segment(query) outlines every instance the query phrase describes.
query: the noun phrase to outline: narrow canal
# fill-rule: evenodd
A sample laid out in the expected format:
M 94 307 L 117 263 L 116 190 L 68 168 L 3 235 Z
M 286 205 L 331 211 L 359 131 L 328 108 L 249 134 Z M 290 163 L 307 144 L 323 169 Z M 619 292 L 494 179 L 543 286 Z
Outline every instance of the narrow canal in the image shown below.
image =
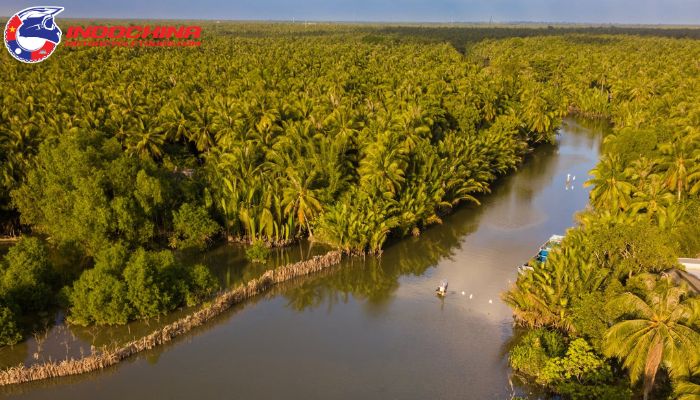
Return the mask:
M 484 197 L 481 206 L 465 206 L 421 234 L 389 245 L 381 259 L 350 258 L 331 272 L 278 288 L 273 294 L 244 304 L 210 324 L 164 347 L 143 354 L 107 370 L 91 374 L 0 389 L 0 395 L 21 399 L 204 399 L 227 398 L 288 399 L 506 399 L 512 394 L 505 354 L 513 330 L 510 310 L 498 297 L 517 277 L 516 269 L 552 234 L 561 233 L 574 224 L 575 214 L 587 206 L 588 192 L 582 185 L 599 156 L 602 128 L 587 127 L 572 119 L 566 119 L 557 146 L 539 147 L 518 172 L 499 181 L 491 194 Z M 434 295 L 434 290 L 441 279 L 449 280 L 449 293 L 443 300 Z M 567 173 L 576 177 L 572 188 L 565 185 Z

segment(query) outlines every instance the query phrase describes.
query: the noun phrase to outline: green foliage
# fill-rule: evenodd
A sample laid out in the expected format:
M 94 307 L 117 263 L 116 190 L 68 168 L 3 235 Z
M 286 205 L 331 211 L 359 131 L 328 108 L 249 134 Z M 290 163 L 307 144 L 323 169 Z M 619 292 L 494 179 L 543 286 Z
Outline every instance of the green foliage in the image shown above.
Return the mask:
M 606 137 L 606 153 L 620 154 L 622 158 L 622 163 L 629 166 L 634 161 L 641 158 L 655 158 L 658 147 L 657 127 L 644 129 L 635 129 L 631 127 L 626 127 L 619 130 L 612 136 Z
M 615 276 L 622 278 L 626 276 L 648 272 L 660 272 L 677 266 L 678 247 L 675 241 L 660 228 L 650 220 L 642 218 L 632 221 L 609 222 L 601 221 L 589 224 L 584 231 L 585 235 L 582 239 L 583 247 L 592 254 L 596 263 L 602 267 L 608 268 L 614 271 Z
M 174 279 L 179 272 L 173 254 L 167 251 L 152 253 L 139 248 L 131 257 L 123 272 L 127 287 L 127 298 L 133 307 L 138 318 L 150 318 L 171 310 L 183 302 L 182 294 L 179 290 L 180 288 L 174 285 L 178 281 Z
M 51 271 L 46 248 L 39 239 L 32 237 L 23 237 L 15 246 L 11 247 L 5 258 L 4 264 L 0 266 L 0 297 L 4 297 L 7 301 L 15 304 L 24 312 L 45 310 L 52 298 L 51 285 Z
M 580 383 L 575 380 L 562 381 L 553 387 L 555 392 L 573 400 L 627 400 L 633 397 L 633 392 L 627 384 L 615 382 L 606 383 L 594 381 L 590 383 Z M 607 373 L 601 375 L 598 371 L 598 375 L 607 376 Z
M 120 275 L 106 269 L 95 267 L 94 269 L 86 270 L 68 291 L 67 296 L 71 306 L 68 321 L 73 324 L 87 326 L 92 324 L 103 325 L 114 325 L 127 323 L 134 315 L 134 311 L 128 300 L 126 283 L 122 280 Z
M 583 293 L 572 301 L 571 309 L 572 317 L 572 322 L 578 335 L 586 339 L 593 347 L 596 352 L 602 353 L 603 336 L 608 326 L 614 315 L 619 315 L 607 304 L 607 300 L 613 298 L 622 293 L 622 286 L 618 281 L 613 280 L 604 291 L 592 291 L 587 293 Z
M 652 391 L 658 369 L 664 364 L 672 377 L 687 376 L 692 368 L 700 363 L 700 332 L 693 327 L 692 322 L 696 315 L 696 305 L 693 300 L 686 299 L 687 290 L 682 287 L 675 286 L 668 278 L 657 278 L 652 275 L 639 276 L 632 289 L 642 292 L 641 296 L 628 291 L 611 300 L 621 309 L 622 313 L 615 324 L 605 332 L 604 351 L 607 356 L 620 358 L 628 370 L 633 383 L 643 379 L 645 396 Z
M 362 254 L 368 251 L 372 254 L 381 254 L 381 247 L 392 229 L 398 225 L 398 218 L 389 216 L 394 213 L 394 200 L 380 198 L 376 200 L 362 191 L 354 190 L 344 199 L 330 207 L 324 214 L 318 223 L 317 234 L 320 239 L 333 245 L 349 253 Z
M 211 239 L 211 238 L 220 228 L 217 223 L 210 218 L 206 210 L 202 207 L 186 203 L 181 206 L 179 210 L 173 213 L 173 219 L 174 231 L 170 238 L 170 246 L 178 249 L 191 248 L 203 249 Z
M 183 201 L 196 195 L 196 190 L 190 181 L 181 179 L 163 165 L 158 165 L 151 160 L 131 157 L 123 151 L 119 141 L 102 133 L 73 130 L 55 139 L 48 140 L 41 145 L 35 160 L 35 167 L 28 171 L 27 176 L 20 187 L 12 192 L 13 200 L 21 214 L 23 224 L 32 225 L 34 230 L 48 234 L 51 240 L 59 245 L 75 242 L 87 255 L 93 255 L 111 242 L 121 241 L 130 245 L 141 245 L 150 243 L 171 228 L 172 209 L 176 209 Z
M 527 331 L 510 353 L 509 362 L 513 369 L 535 380 L 539 385 L 572 399 L 609 399 L 628 399 L 631 395 L 629 388 L 623 385 L 616 384 L 612 368 L 605 358 L 595 353 L 592 347 L 583 339 L 575 339 L 567 345 L 564 338 L 559 332 L 542 329 L 536 329 Z
M 555 257 L 522 276 L 504 296 L 519 324 L 534 328 L 543 326 L 562 330 L 572 339 L 579 337 L 589 340 L 594 350 L 623 360 L 634 381 L 645 375 L 645 395 L 651 392 L 657 369 L 663 368 L 675 375 L 693 361 L 697 350 L 688 344 L 699 328 L 690 317 L 694 302 L 677 293 L 678 287 L 664 293 L 647 284 L 647 273 L 657 274 L 677 266 L 677 256 L 696 256 L 700 250 L 700 234 L 697 213 L 700 188 L 699 92 L 688 54 L 700 56 L 700 47 L 692 41 L 682 43 L 661 39 L 624 38 L 617 36 L 565 36 L 559 37 L 515 39 L 483 42 L 471 48 L 473 57 L 488 61 L 488 68 L 503 74 L 510 70 L 522 71 L 562 89 L 562 99 L 573 112 L 589 117 L 602 118 L 613 123 L 612 132 L 604 140 L 603 155 L 586 186 L 590 186 L 591 209 L 580 215 L 581 226 L 569 232 L 563 250 L 578 249 L 563 255 L 569 261 Z M 563 265 L 586 265 L 592 270 L 605 271 L 596 285 L 576 285 L 577 267 L 572 272 L 558 270 Z M 579 379 L 569 379 L 565 376 L 554 390 L 568 397 L 579 398 L 570 390 L 580 385 Z M 629 398 L 623 394 L 590 392 L 586 387 L 584 398 Z M 679 80 L 692 83 L 680 89 L 676 84 Z
M 94 268 L 84 271 L 71 287 L 66 288 L 66 293 L 70 307 L 70 313 L 67 320 L 73 324 L 85 326 L 93 324 L 102 325 L 111 325 L 124 324 L 134 317 L 134 311 L 127 298 L 127 285 L 122 276 L 122 272 L 129 257 L 127 249 L 124 245 L 119 244 L 103 248 L 96 254 Z
M 576 323 L 578 314 L 576 311 L 585 294 L 604 290 L 611 271 L 595 265 L 590 259 L 589 254 L 577 238 L 581 233 L 576 233 L 567 238 L 562 245 L 551 252 L 546 263 L 538 263 L 532 270 L 520 275 L 515 285 L 502 295 L 503 300 L 513 309 L 515 320 L 523 326 L 534 328 L 546 326 L 553 327 L 572 335 L 579 334 Z
M 48 257 L 47 249 L 39 238 L 25 236 L 10 248 L 8 252 L 0 262 L 0 346 L 14 344 L 22 339 L 22 333 L 18 324 L 18 319 L 23 315 L 38 312 L 45 311 L 54 299 L 53 287 L 54 281 L 54 275 Z
M 183 305 L 192 306 L 210 297 L 218 288 L 218 283 L 209 270 L 201 264 L 188 268 L 176 262 L 172 253 L 167 251 L 157 252 L 149 252 L 140 248 L 128 257 L 125 247 L 118 245 L 101 250 L 96 257 L 95 267 L 85 271 L 67 292 L 70 305 L 69 323 L 86 326 L 91 324 L 104 325 L 123 324 L 133 319 L 142 319 L 154 317 Z
M 270 254 L 270 249 L 263 241 L 259 240 L 254 242 L 246 248 L 246 256 L 251 262 L 265 263 Z
M 199 264 L 193 267 L 189 272 L 189 279 L 188 281 L 189 287 L 185 294 L 187 306 L 193 306 L 213 296 L 219 287 L 219 283 L 208 268 Z
M 564 357 L 555 357 L 548 361 L 538 378 L 541 383 L 550 384 L 555 384 L 575 379 L 580 382 L 598 382 L 612 379 L 612 370 L 603 357 L 596 355 L 589 344 L 583 339 L 578 338 L 574 340 L 570 343 Z
M 679 226 L 674 233 L 674 237 L 676 240 L 680 247 L 679 255 L 686 257 L 700 257 L 700 198 L 690 199 L 685 205 L 685 209 L 683 214 L 684 223 Z
M 573 400 L 618 400 L 629 399 L 632 393 L 628 386 L 621 384 L 616 384 L 612 368 L 605 358 L 595 353 L 590 345 L 583 339 L 575 339 L 570 343 L 565 356 L 553 358 L 549 360 L 537 380 L 551 387 L 557 392 Z
M 14 314 L 11 309 L 1 304 L 0 305 L 0 346 L 13 345 L 17 343 L 22 339 L 22 335 L 19 330 L 16 323 Z
M 698 400 L 700 397 L 700 366 L 696 374 L 690 375 L 677 380 L 674 383 L 674 400 Z
M 411 27 L 391 28 L 338 26 L 310 32 L 300 26 L 216 25 L 201 50 L 216 53 L 205 66 L 181 52 L 144 52 L 137 48 L 111 52 L 97 75 L 80 68 L 59 68 L 61 75 L 5 62 L 5 94 L 0 132 L 0 230 L 16 230 L 18 211 L 22 222 L 60 246 L 74 246 L 96 261 L 72 287 L 72 318 L 78 323 L 115 323 L 154 315 L 207 296 L 214 282 L 200 266 L 187 271 L 166 254 L 138 250 L 129 258 L 126 248 L 157 248 L 168 239 L 174 248 L 203 247 L 216 231 L 215 218 L 229 237 L 253 243 L 251 259 L 264 259 L 262 242 L 281 245 L 305 236 L 355 254 L 380 254 L 387 238 L 419 233 L 462 201 L 478 203 L 477 196 L 487 192 L 493 180 L 517 167 L 528 150 L 539 143 L 553 141 L 562 116 L 568 111 L 613 122 L 613 132 L 605 138 L 604 153 L 590 180 L 592 209 L 581 217 L 581 227 L 570 232 L 565 243 L 548 262 L 523 275 L 504 297 L 522 326 L 556 328 L 575 343 L 578 337 L 588 340 L 596 351 L 602 347 L 601 328 L 614 323 L 621 304 L 602 305 L 602 300 L 619 294 L 623 282 L 646 302 L 649 294 L 636 277 L 674 267 L 676 256 L 700 253 L 699 213 L 700 175 L 700 93 L 697 76 L 698 42 L 692 39 L 616 35 L 618 28 L 555 30 L 500 28 L 496 30 Z M 34 265 L 30 256 L 2 267 L 2 294 L 24 310 L 44 307 L 36 293 L 44 293 L 46 281 L 40 267 L 26 271 L 16 265 Z M 624 29 L 628 32 L 658 36 L 699 35 L 692 30 Z M 85 64 L 93 61 L 91 49 L 78 49 L 56 63 Z M 555 389 L 576 399 L 575 385 L 591 386 L 576 379 L 559 379 Z M 185 74 L 154 73 L 153 65 L 180 65 Z M 543 350 L 533 356 L 532 371 L 544 368 L 540 361 L 557 357 Z M 470 41 L 466 57 L 447 42 L 460 48 Z M 617 357 L 635 356 L 631 345 Z
M 542 329 L 528 330 L 510 352 L 509 359 L 510 366 L 515 370 L 531 377 L 539 377 L 551 358 L 563 355 L 565 350 L 564 338 L 559 332 Z

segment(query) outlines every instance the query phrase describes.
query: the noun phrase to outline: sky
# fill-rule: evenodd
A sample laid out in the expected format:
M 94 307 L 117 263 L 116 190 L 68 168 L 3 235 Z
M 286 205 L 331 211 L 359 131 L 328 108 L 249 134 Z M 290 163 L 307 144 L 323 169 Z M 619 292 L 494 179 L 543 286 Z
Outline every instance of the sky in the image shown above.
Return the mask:
M 344 21 L 393 22 L 513 22 L 559 22 L 609 24 L 667 24 L 700 25 L 700 0 L 302 0 L 298 1 L 276 0 L 183 0 L 161 1 L 135 0 L 29 0 L 1 0 L 0 15 L 7 16 L 30 6 L 59 5 L 66 8 L 59 18 L 110 18 L 250 20 Z

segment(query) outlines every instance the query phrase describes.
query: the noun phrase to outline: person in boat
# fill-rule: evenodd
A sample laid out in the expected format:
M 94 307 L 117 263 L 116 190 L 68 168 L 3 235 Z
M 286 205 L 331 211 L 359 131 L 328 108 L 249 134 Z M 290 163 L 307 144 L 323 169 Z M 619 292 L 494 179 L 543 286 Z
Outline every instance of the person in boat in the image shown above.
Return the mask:
M 446 293 L 448 285 L 448 282 L 445 280 L 443 280 L 437 288 L 436 291 L 437 294 L 441 296 L 444 296 Z

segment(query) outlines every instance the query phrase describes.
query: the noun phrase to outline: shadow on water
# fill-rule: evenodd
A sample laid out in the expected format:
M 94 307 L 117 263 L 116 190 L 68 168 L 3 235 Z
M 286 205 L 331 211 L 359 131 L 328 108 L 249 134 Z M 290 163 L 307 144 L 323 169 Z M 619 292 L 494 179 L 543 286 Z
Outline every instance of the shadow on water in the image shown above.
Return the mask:
M 588 193 L 581 185 L 597 160 L 601 134 L 572 119 L 566 120 L 557 146 L 541 146 L 524 162 L 519 171 L 496 182 L 490 195 L 482 197 L 482 206 L 464 205 L 419 236 L 391 243 L 380 258 L 346 258 L 338 268 L 276 287 L 271 292 L 240 305 L 197 331 L 100 373 L 0 389 L 0 393 L 28 399 L 118 398 L 219 398 L 228 394 L 246 398 L 315 398 L 334 399 L 381 398 L 502 399 L 512 396 L 511 375 L 504 356 L 513 333 L 511 312 L 498 296 L 516 278 L 516 269 L 551 233 L 562 233 L 573 224 L 573 215 L 587 205 Z M 204 258 L 224 282 L 234 282 L 255 275 L 254 269 L 241 271 L 241 256 L 231 246 L 210 251 Z M 291 257 L 307 257 L 320 249 L 300 248 L 283 255 L 279 263 L 295 261 Z M 449 277 L 449 293 L 443 300 L 434 296 L 435 283 Z M 565 189 L 566 174 L 578 176 L 576 188 Z M 86 342 L 114 340 L 108 335 L 99 340 L 88 336 Z
M 15 366 L 21 363 L 29 364 L 51 360 L 57 360 L 80 357 L 90 354 L 93 346 L 99 348 L 104 346 L 113 347 L 147 334 L 192 312 L 192 308 L 182 308 L 169 314 L 143 321 L 135 321 L 122 326 L 99 327 L 95 326 L 90 327 L 70 326 L 64 323 L 64 311 L 58 311 L 51 322 L 46 328 L 35 333 L 26 340 L 14 346 L 0 347 L 0 368 Z M 178 254 L 179 259 L 187 265 L 203 264 L 209 268 L 219 280 L 222 288 L 229 288 L 258 277 L 268 269 L 310 258 L 328 252 L 327 246 L 301 241 L 285 248 L 272 249 L 270 257 L 266 263 L 251 263 L 246 258 L 243 244 L 219 244 L 204 253 L 196 252 Z
M 449 259 L 460 250 L 462 241 L 479 228 L 480 218 L 488 205 L 498 202 L 504 196 L 510 196 L 519 209 L 532 202 L 538 190 L 538 186 L 547 184 L 548 177 L 557 164 L 557 153 L 559 148 L 555 145 L 546 144 L 539 147 L 525 159 L 519 170 L 517 180 L 512 176 L 504 176 L 492 184 L 491 193 L 480 197 L 481 206 L 469 203 L 458 206 L 452 214 L 445 217 L 446 223 L 428 227 L 420 236 L 403 238 L 391 242 L 380 257 L 345 258 L 341 263 L 341 268 L 330 275 L 308 280 L 284 293 L 290 308 L 297 311 L 324 305 L 330 311 L 336 303 L 346 303 L 351 297 L 364 300 L 368 308 L 379 307 L 391 300 L 393 294 L 399 287 L 399 278 L 403 276 L 422 276 L 429 268 L 437 266 L 441 259 Z M 577 134 L 589 134 L 589 130 L 573 124 L 578 129 Z M 517 211 L 512 213 L 511 219 L 518 223 L 518 215 L 526 214 Z
M 392 243 L 383 253 L 381 258 L 371 257 L 344 258 L 339 269 L 330 275 L 310 280 L 287 291 L 284 295 L 290 308 L 299 311 L 325 304 L 330 312 L 335 303 L 346 303 L 350 297 L 366 301 L 367 308 L 379 308 L 390 300 L 394 292 L 399 288 L 399 277 L 409 275 L 422 276 L 428 268 L 436 266 L 441 259 L 450 257 L 459 246 L 460 239 L 477 229 L 479 216 L 481 212 L 480 207 L 467 206 L 460 208 L 460 223 L 451 223 L 431 227 L 417 237 L 412 237 Z M 450 219 L 457 218 L 449 215 Z

